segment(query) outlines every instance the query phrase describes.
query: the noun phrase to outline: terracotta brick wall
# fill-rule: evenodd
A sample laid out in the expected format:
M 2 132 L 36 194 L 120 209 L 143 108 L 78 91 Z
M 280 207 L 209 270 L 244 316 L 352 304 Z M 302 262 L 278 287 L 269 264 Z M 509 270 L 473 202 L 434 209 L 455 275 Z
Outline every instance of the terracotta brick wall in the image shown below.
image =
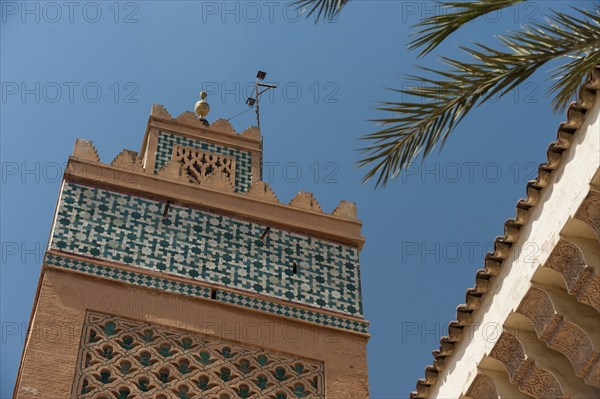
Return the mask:
M 81 336 L 86 310 L 112 314 L 116 316 L 159 325 L 224 339 L 282 354 L 287 354 L 323 362 L 325 369 L 326 399 L 368 399 L 368 385 L 366 355 L 367 337 L 355 334 L 309 324 L 213 302 L 207 299 L 195 299 L 144 288 L 131 286 L 75 273 L 46 268 L 42 280 L 38 301 L 27 342 L 15 393 L 15 398 L 69 399 L 76 374 Z

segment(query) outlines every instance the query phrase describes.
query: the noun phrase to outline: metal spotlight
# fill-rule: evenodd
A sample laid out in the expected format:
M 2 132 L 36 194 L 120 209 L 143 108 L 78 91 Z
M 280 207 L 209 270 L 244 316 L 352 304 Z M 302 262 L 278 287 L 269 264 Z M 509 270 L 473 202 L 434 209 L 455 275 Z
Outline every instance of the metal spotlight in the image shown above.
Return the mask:
M 246 103 L 249 107 L 253 107 L 256 101 L 254 98 L 249 97 L 246 101 Z
M 267 73 L 263 71 L 261 71 L 259 70 L 257 74 L 257 78 L 262 81 L 263 80 L 265 79 Z

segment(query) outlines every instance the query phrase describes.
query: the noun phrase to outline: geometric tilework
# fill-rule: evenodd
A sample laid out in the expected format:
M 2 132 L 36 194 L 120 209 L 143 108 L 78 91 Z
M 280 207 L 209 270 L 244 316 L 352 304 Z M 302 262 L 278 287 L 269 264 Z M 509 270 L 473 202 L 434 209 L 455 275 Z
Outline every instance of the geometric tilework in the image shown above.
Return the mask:
M 237 149 L 225 147 L 215 144 L 203 142 L 199 140 L 191 139 L 169 133 L 161 132 L 159 133 L 155 164 L 155 174 L 159 171 L 162 166 L 172 159 L 173 147 L 175 144 L 235 158 L 236 159 L 235 192 L 245 193 L 250 187 L 252 180 L 251 153 Z
M 221 285 L 346 314 L 362 317 L 358 252 L 358 248 L 305 235 L 272 228 L 263 240 L 259 239 L 265 230 L 264 225 L 176 205 L 170 206 L 167 216 L 163 216 L 164 203 L 148 199 L 64 182 L 50 245 L 59 250 L 139 267 Z
M 155 277 L 142 274 L 129 272 L 108 266 L 101 265 L 52 254 L 47 254 L 45 258 L 45 264 L 52 266 L 68 269 L 140 286 L 158 289 L 169 292 L 188 296 L 204 298 L 211 298 L 211 289 L 195 284 L 187 284 L 170 280 L 166 278 Z M 216 301 L 261 311 L 270 314 L 288 317 L 304 321 L 365 334 L 368 333 L 368 323 L 351 320 L 342 317 L 325 314 L 315 311 L 285 305 L 247 296 L 241 294 L 223 290 L 217 290 Z
M 86 273 L 139 286 L 158 289 L 165 291 L 196 297 L 210 298 L 212 289 L 193 284 L 187 284 L 171 280 L 126 271 L 119 269 L 59 256 L 51 254 L 47 254 L 45 258 L 45 263 L 52 266 L 59 267 Z
M 332 327 L 368 334 L 368 323 L 362 322 L 342 318 L 318 312 L 310 311 L 305 309 L 286 306 L 284 305 L 227 291 L 218 290 L 217 299 L 220 301 L 270 313 L 281 314 L 293 318 Z
M 73 388 L 73 397 L 79 399 L 131 399 L 135 398 L 170 399 L 265 399 L 323 399 L 325 395 L 324 367 L 322 363 L 274 353 L 205 335 L 190 333 L 142 322 L 123 319 L 95 312 L 87 312 L 82 333 L 77 373 Z

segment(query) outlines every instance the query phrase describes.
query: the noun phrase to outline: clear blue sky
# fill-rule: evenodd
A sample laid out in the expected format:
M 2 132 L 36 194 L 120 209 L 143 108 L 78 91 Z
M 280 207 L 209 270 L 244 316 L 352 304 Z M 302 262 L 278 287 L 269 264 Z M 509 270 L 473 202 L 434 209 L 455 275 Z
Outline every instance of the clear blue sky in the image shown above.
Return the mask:
M 365 313 L 372 326 L 368 355 L 372 399 L 405 398 L 433 359 L 431 355 L 464 296 L 495 237 L 503 233 L 503 220 L 513 216 L 516 202 L 525 193 L 525 182 L 533 177 L 564 114 L 552 115 L 545 91 L 548 86 L 541 74 L 500 101 L 481 107 L 462 123 L 440 155 L 435 154 L 381 191 L 359 181 L 364 172 L 355 168 L 360 135 L 376 129 L 370 119 L 387 116 L 373 108 L 378 100 L 399 99 L 384 88 L 407 85 L 403 74 L 414 72 L 416 54 L 405 49 L 412 25 L 436 10 L 431 2 L 352 0 L 337 22 L 316 25 L 299 17 L 285 2 L 251 1 L 160 1 L 46 3 L 1 1 L 1 148 L 2 174 L 1 197 L 1 320 L 2 324 L 0 398 L 11 396 L 60 182 L 61 170 L 78 136 L 93 140 L 104 162 L 110 162 L 122 148 L 138 150 L 152 103 L 163 103 L 173 115 L 192 109 L 201 88 L 207 88 L 212 109 L 208 119 L 228 118 L 246 109 L 244 88 L 260 69 L 268 72 L 267 81 L 281 84 L 262 107 L 265 163 L 272 166 L 271 184 L 282 202 L 288 202 L 298 190 L 313 191 L 325 211 L 330 212 L 342 198 L 357 202 L 367 241 L 361 255 Z M 493 15 L 453 36 L 436 54 L 457 55 L 456 45 L 473 40 L 490 41 L 492 35 L 534 20 L 541 21 L 547 6 L 565 8 L 567 2 L 536 1 Z M 251 111 L 231 121 L 239 131 L 255 122 Z M 437 56 L 433 54 L 422 62 L 432 64 Z M 588 8 L 593 2 L 579 1 Z

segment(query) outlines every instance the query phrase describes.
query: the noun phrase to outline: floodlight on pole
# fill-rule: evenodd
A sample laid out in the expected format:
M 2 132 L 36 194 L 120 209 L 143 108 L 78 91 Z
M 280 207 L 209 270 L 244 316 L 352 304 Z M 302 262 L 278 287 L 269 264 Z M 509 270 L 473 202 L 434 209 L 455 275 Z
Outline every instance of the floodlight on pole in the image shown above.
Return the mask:
M 255 98 L 248 98 L 246 102 L 248 106 L 252 107 L 256 104 L 257 127 L 260 128 L 260 109 L 259 96 L 271 89 L 277 88 L 278 86 L 264 83 L 259 83 L 259 81 L 263 81 L 266 77 L 267 73 L 259 70 L 256 76 L 255 94 Z
M 260 105 L 259 100 L 260 96 L 269 90 L 277 88 L 277 86 L 272 84 L 261 83 L 266 78 L 267 73 L 259 70 L 256 76 L 256 81 L 255 86 L 254 97 L 247 97 L 245 104 L 250 108 L 245 111 L 239 113 L 228 119 L 230 120 L 247 112 L 252 108 L 256 106 L 255 110 L 257 118 L 257 127 L 260 128 Z

